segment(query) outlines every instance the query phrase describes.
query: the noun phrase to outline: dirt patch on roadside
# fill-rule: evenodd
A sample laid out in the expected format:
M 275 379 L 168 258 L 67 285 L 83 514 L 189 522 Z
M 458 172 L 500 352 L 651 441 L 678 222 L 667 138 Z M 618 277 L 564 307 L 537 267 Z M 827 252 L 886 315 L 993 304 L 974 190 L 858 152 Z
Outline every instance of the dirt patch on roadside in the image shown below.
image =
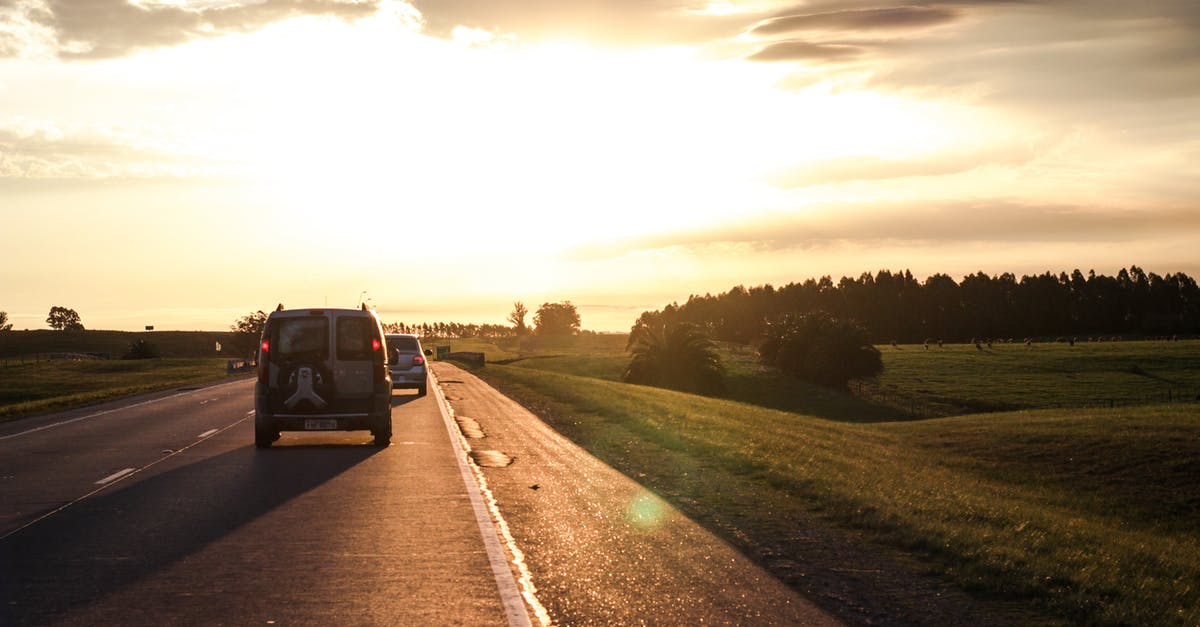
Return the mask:
M 494 468 L 501 468 L 509 466 L 514 462 L 513 458 L 499 451 L 489 450 L 472 450 L 469 454 L 474 462 L 481 467 Z
M 472 439 L 481 439 L 486 437 L 486 435 L 477 421 L 467 417 L 460 417 L 456 416 L 455 420 L 458 425 L 460 432 L 466 437 Z

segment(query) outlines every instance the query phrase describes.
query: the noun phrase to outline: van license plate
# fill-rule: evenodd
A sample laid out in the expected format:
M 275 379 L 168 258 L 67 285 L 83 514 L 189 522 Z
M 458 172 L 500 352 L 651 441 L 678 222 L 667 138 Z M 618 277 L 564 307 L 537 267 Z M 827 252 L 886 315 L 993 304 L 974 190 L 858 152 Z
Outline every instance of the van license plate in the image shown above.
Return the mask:
M 305 430 L 336 430 L 338 427 L 337 420 L 333 419 L 305 419 Z

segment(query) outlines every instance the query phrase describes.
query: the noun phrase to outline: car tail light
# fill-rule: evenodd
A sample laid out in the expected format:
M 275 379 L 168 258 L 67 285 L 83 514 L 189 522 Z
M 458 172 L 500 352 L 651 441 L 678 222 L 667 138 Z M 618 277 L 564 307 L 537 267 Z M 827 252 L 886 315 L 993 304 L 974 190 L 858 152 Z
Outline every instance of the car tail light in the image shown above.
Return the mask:
M 269 340 L 262 340 L 260 347 L 260 351 L 258 359 L 258 382 L 266 385 L 268 382 L 269 358 L 270 344 Z
M 382 350 L 383 344 L 379 338 L 372 338 L 371 343 L 373 353 L 374 369 L 374 382 L 378 384 L 386 380 L 387 371 L 386 356 Z
M 413 358 L 413 365 L 418 366 L 425 364 L 425 360 L 423 356 L 419 355 L 415 355 Z

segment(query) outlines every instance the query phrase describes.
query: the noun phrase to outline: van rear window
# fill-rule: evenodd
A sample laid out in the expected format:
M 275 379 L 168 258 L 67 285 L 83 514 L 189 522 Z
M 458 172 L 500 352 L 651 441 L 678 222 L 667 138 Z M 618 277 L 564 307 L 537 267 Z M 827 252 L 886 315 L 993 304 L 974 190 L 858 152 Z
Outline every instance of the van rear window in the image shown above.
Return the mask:
M 322 318 L 282 318 L 277 321 L 277 348 L 275 353 L 278 357 L 287 359 L 302 355 L 323 358 L 327 355 L 328 337 L 328 330 L 327 319 Z
M 372 319 L 365 317 L 339 317 L 336 324 L 337 342 L 337 360 L 367 360 L 372 358 L 373 347 L 372 342 L 375 326 Z

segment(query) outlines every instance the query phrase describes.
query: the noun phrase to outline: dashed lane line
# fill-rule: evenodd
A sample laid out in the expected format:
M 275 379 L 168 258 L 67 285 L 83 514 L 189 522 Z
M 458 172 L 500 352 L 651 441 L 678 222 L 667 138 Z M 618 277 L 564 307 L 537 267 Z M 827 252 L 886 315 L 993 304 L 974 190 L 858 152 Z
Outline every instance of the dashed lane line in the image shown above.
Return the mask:
M 100 485 L 102 486 L 118 480 L 132 473 L 136 472 L 137 468 L 125 468 L 106 477 L 95 482 L 95 485 Z
M 98 487 L 83 495 L 20 526 L 0 536 L 1 541 L 22 531 L 67 509 L 72 506 L 85 500 L 116 484 L 196 446 L 207 440 L 209 438 L 201 438 L 196 441 L 139 468 L 123 470 L 97 482 Z M 249 419 L 255 413 L 251 411 L 227 426 L 217 429 L 215 433 L 220 433 L 233 428 Z

